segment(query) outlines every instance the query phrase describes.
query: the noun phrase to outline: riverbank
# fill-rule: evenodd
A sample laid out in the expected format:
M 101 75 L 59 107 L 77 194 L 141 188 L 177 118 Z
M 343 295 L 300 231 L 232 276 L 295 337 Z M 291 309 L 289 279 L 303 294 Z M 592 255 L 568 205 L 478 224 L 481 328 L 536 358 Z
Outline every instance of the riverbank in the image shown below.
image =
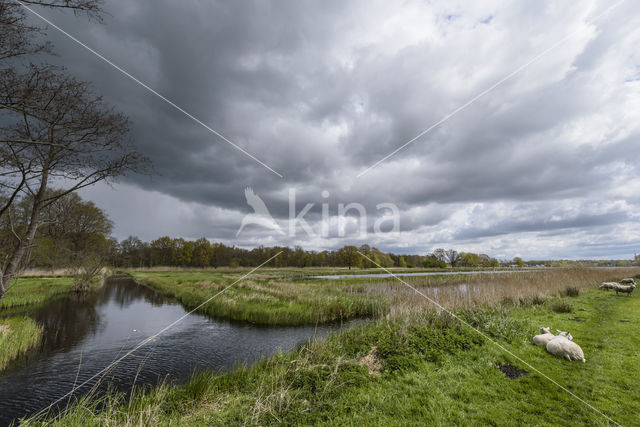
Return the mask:
M 39 325 L 34 321 L 28 317 L 15 316 L 17 317 L 0 318 L 0 374 L 14 360 L 39 343 L 42 337 L 43 331 L 43 327 Z
M 68 277 L 30 277 L 26 278 L 19 278 L 16 282 L 7 292 L 0 303 L 0 373 L 8 367 L 10 363 L 37 345 L 42 339 L 44 328 L 29 317 L 17 314 L 27 307 L 46 303 L 57 297 L 68 294 L 73 286 L 73 280 Z
M 199 311 L 214 317 L 265 325 L 297 325 L 338 322 L 358 318 L 374 318 L 433 308 L 429 300 L 416 297 L 416 290 L 450 309 L 474 308 L 479 305 L 496 306 L 507 300 L 517 303 L 555 296 L 571 288 L 579 290 L 614 278 L 618 279 L 638 273 L 640 269 L 579 268 L 575 269 L 548 269 L 532 272 L 516 272 L 488 274 L 466 274 L 401 277 L 411 288 L 392 277 L 356 277 L 332 279 L 310 279 L 318 274 L 318 270 L 288 269 L 263 269 L 227 288 L 250 270 L 161 271 L 137 270 L 129 272 L 136 281 L 178 301 L 190 310 L 215 297 Z M 325 270 L 325 275 L 337 271 Z
M 189 425 L 219 425 L 284 423 L 289 424 L 504 424 L 505 420 L 514 425 L 607 424 L 606 418 L 449 315 L 426 311 L 415 312 L 370 322 L 320 342 L 311 342 L 298 350 L 267 359 L 250 368 L 240 368 L 224 375 L 201 374 L 183 386 L 166 384 L 157 388 L 135 393 L 130 402 L 125 395 L 110 395 L 98 401 L 82 400 L 59 420 L 60 425 L 180 424 Z M 493 308 L 486 307 L 460 310 L 458 315 L 546 375 L 618 423 L 634 425 L 640 410 L 640 391 L 635 383 L 640 374 L 640 296 L 619 296 L 591 287 L 562 296 L 514 304 L 508 301 Z M 531 345 L 531 338 L 542 325 L 570 331 L 585 353 L 587 363 L 571 362 L 553 357 L 542 348 Z M 500 367 L 515 378 L 505 375 Z
M 50 276 L 52 277 L 21 277 L 11 286 L 0 302 L 0 315 L 7 310 L 15 308 L 38 304 L 44 304 L 52 299 L 69 293 L 73 286 L 73 279 L 70 277 Z

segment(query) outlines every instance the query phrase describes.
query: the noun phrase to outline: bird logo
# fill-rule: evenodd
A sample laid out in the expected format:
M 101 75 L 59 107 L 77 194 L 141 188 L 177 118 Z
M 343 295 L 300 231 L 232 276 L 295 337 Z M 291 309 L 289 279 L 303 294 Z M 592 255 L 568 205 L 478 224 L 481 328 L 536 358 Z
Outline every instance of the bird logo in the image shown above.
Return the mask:
M 247 203 L 253 210 L 255 212 L 245 215 L 237 232 L 236 237 L 241 233 L 245 226 L 252 224 L 259 225 L 276 231 L 279 233 L 284 234 L 279 224 L 274 220 L 262 199 L 254 192 L 252 188 L 248 187 L 244 191 Z

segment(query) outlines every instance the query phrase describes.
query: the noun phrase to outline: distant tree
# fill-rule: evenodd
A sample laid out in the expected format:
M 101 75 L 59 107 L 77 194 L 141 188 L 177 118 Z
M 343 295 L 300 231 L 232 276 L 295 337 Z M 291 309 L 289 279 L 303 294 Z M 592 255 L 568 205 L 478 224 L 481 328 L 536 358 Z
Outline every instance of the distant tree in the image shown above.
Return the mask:
M 522 267 L 526 265 L 522 258 L 520 257 L 514 257 L 512 262 L 520 267 Z
M 209 265 L 213 251 L 209 242 L 206 238 L 200 238 L 194 242 L 193 246 L 192 261 L 192 265 L 201 268 Z
M 349 270 L 353 267 L 357 267 L 361 266 L 362 262 L 362 256 L 358 252 L 358 248 L 354 246 L 345 246 L 338 251 L 337 255 L 342 265 L 347 266 Z
M 446 251 L 446 262 L 447 262 L 453 267 L 457 266 L 460 260 L 460 255 L 456 250 L 450 249 Z
M 437 259 L 446 263 L 448 262 L 448 258 L 446 249 L 441 248 L 437 248 L 430 254 Z
M 150 251 L 151 265 L 156 265 L 169 266 L 171 265 L 175 250 L 175 242 L 169 236 L 164 236 L 152 241 L 150 244 Z
M 466 267 L 476 267 L 480 266 L 481 262 L 481 259 L 479 255 L 474 253 L 468 252 L 463 252 L 461 253 L 460 254 L 460 265 Z

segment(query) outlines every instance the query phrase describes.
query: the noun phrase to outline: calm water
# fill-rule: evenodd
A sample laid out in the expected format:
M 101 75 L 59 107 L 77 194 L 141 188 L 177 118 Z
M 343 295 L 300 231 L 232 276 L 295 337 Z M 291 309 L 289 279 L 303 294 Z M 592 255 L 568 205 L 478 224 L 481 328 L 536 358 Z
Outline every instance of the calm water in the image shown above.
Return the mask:
M 32 351 L 8 371 L 0 375 L 0 425 L 6 425 L 18 418 L 35 413 L 69 392 L 75 384 L 81 384 L 148 336 L 153 335 L 186 313 L 182 306 L 126 278 L 111 278 L 99 292 L 81 297 L 65 297 L 26 314 L 45 326 L 45 338 L 37 350 Z M 193 314 L 118 364 L 100 386 L 103 391 L 109 381 L 117 390 L 129 391 L 137 374 L 136 385 L 157 383 L 167 377 L 184 382 L 195 371 L 203 369 L 227 370 L 240 363 L 250 363 L 281 350 L 291 349 L 317 335 L 324 336 L 334 327 L 329 326 L 277 327 L 266 327 L 215 320 L 202 315 Z M 77 392 L 86 394 L 93 382 Z
M 383 278 L 411 276 L 429 276 L 452 275 L 463 275 L 486 274 L 503 274 L 510 273 L 529 272 L 542 271 L 540 270 L 531 270 L 516 269 L 512 270 L 482 271 L 454 271 L 432 272 L 404 273 L 396 273 L 392 274 L 388 273 L 356 274 L 350 275 L 351 274 L 339 275 L 326 275 L 312 276 L 309 278 L 318 279 L 334 279 L 357 278 Z

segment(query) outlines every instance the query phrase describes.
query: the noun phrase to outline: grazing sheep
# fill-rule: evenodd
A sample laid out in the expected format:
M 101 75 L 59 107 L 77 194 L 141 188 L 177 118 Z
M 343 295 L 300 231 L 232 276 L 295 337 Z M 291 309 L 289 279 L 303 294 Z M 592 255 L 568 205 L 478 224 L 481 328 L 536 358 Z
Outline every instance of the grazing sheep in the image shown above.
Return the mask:
M 565 336 L 558 335 L 551 339 L 546 346 L 546 350 L 550 353 L 558 357 L 571 361 L 579 361 L 586 362 L 583 351 L 580 346 L 569 339 Z
M 636 284 L 634 278 L 626 278 L 622 280 L 621 279 L 620 284 Z
M 619 286 L 620 286 L 619 283 L 615 282 L 603 282 L 599 287 L 599 289 L 606 289 L 604 290 L 614 289 Z
M 618 295 L 619 292 L 626 293 L 627 293 L 629 297 L 631 293 L 636 287 L 635 283 L 628 286 L 623 285 L 619 285 L 613 289 L 616 291 L 616 295 Z
M 535 335 L 533 338 L 532 343 L 535 345 L 546 346 L 546 344 L 555 336 L 550 332 L 550 328 L 548 326 L 547 328 L 541 327 L 539 331 L 540 333 L 539 335 Z

